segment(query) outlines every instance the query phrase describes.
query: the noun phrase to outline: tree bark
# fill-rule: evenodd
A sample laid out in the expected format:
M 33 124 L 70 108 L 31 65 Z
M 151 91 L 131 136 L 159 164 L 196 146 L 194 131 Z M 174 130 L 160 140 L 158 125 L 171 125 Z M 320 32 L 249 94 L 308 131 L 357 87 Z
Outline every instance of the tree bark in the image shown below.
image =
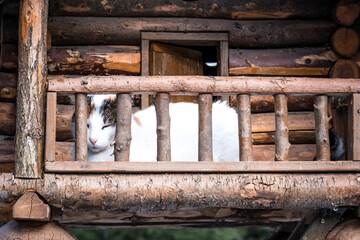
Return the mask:
M 155 105 L 156 111 L 157 126 L 156 130 L 157 136 L 157 161 L 171 161 L 171 147 L 170 134 L 171 120 L 169 110 L 169 100 L 170 96 L 166 93 L 158 93 L 156 97 L 156 101 Z
M 288 111 L 287 104 L 287 96 L 283 94 L 278 94 L 274 96 L 275 100 L 275 122 L 276 126 L 275 141 L 275 160 L 280 161 L 287 161 L 288 159 L 289 152 L 290 148 L 289 137 Z
M 250 95 L 242 94 L 244 95 L 238 95 L 237 98 L 238 123 L 239 138 L 240 160 L 241 161 L 254 161 L 252 141 L 252 125 L 251 118 L 250 99 Z
M 66 45 L 129 44 L 140 45 L 141 31 L 166 31 L 199 32 L 204 31 L 209 32 L 229 32 L 229 47 L 257 48 L 261 48 L 301 46 L 321 46 L 327 43 L 329 38 L 336 26 L 329 21 L 317 20 L 305 20 L 301 21 L 289 20 L 252 20 L 239 20 L 235 21 L 231 20 L 205 19 L 177 18 L 113 18 L 103 17 L 95 18 L 85 17 L 81 18 L 75 17 L 49 17 L 49 30 L 51 34 L 53 45 Z
M 129 161 L 130 148 L 131 140 L 131 117 L 132 119 L 131 96 L 128 94 L 117 94 L 117 108 L 116 127 L 115 142 L 116 140 L 114 151 L 115 157 L 115 161 Z
M 330 159 L 330 150 L 329 133 L 329 129 L 328 104 L 328 97 L 325 95 L 318 95 L 320 96 L 315 96 L 314 102 L 315 122 L 315 127 L 317 151 L 317 155 L 316 159 L 319 161 L 329 161 Z
M 338 58 L 336 54 L 328 48 L 286 48 L 282 49 L 229 49 L 229 71 L 230 75 L 269 75 L 292 76 L 327 76 L 332 65 Z
M 199 118 L 199 128 L 198 151 L 198 161 L 213 161 L 213 151 L 212 118 L 212 94 L 202 94 L 198 96 Z

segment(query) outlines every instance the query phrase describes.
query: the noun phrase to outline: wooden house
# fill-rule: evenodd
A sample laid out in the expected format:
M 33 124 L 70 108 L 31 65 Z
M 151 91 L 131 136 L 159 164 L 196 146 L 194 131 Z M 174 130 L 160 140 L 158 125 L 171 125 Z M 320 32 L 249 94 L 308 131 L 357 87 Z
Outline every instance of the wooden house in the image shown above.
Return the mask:
M 148 227 L 213 227 L 259 225 L 273 226 L 288 239 L 359 239 L 360 167 L 360 95 L 359 69 L 360 63 L 359 45 L 360 23 L 358 19 L 360 6 L 358 0 L 276 0 L 272 1 L 254 0 L 155 0 L 124 1 L 58 0 L 6 0 L 2 5 L 0 80 L 0 136 L 0 187 L 0 222 L 7 223 L 0 228 L 0 239 L 15 239 L 30 235 L 44 240 L 50 230 L 57 233 L 57 239 L 73 239 L 63 227 L 81 228 Z M 116 93 L 119 114 L 117 126 L 115 162 L 87 162 L 86 129 L 87 107 L 86 96 L 91 93 Z M 186 163 L 169 161 L 169 102 L 190 101 L 199 103 L 199 162 Z M 216 96 L 238 110 L 239 121 L 240 159 L 236 162 L 218 163 L 212 161 L 211 103 Z M 131 95 L 137 108 L 146 108 L 156 98 L 160 122 L 158 134 L 158 162 L 129 162 Z M 346 145 L 346 153 L 342 161 L 330 161 L 329 128 L 341 135 Z M 72 162 L 71 119 L 74 112 L 76 119 L 76 160 Z

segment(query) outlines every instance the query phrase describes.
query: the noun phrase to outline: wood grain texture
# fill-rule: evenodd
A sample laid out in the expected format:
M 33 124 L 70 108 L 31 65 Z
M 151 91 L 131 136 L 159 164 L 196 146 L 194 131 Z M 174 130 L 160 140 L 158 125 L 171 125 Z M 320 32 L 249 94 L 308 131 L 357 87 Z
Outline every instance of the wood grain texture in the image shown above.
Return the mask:
M 343 27 L 336 30 L 333 34 L 331 38 L 331 45 L 334 51 L 340 55 L 344 57 L 349 57 L 353 55 L 355 55 L 359 48 L 359 43 L 360 45 L 358 34 L 353 30 L 352 29 Z
M 359 78 L 360 74 L 360 70 L 358 65 L 356 61 L 351 59 L 338 59 L 332 67 L 330 72 L 330 76 L 333 78 Z
M 47 92 L 46 111 L 46 129 L 45 142 L 45 146 L 44 157 L 45 161 L 55 161 L 55 155 L 56 133 L 56 113 L 57 97 L 57 93 L 53 92 L 49 92 L 48 94 Z
M 87 95 L 82 93 L 76 93 L 75 116 L 75 161 L 87 161 L 88 152 L 87 143 L 87 122 L 88 114 Z
M 170 123 L 171 119 L 170 120 L 169 105 L 169 94 L 165 93 L 158 93 L 156 97 L 155 103 L 156 113 L 157 125 L 156 129 L 157 137 L 157 161 L 171 161 L 171 150 L 170 131 L 170 127 L 171 127 Z
M 131 140 L 131 114 L 132 116 L 131 96 L 128 94 L 117 94 L 117 113 L 116 126 L 115 141 L 116 141 L 114 149 L 115 161 L 129 161 L 130 148 Z
M 248 95 L 242 94 L 244 95 L 238 95 L 237 98 L 238 123 L 239 139 L 240 161 L 254 161 L 252 141 L 252 124 L 251 119 L 250 100 L 250 96 Z
M 315 134 L 316 138 L 317 154 L 316 159 L 319 161 L 329 161 L 330 159 L 330 151 L 329 132 L 329 128 L 328 105 L 328 97 L 325 95 L 318 95 L 320 96 L 315 96 L 314 101 L 315 124 Z
M 354 0 L 340 0 L 337 4 L 334 10 L 333 18 L 339 25 L 348 26 L 352 25 L 357 18 L 358 18 L 360 11 L 360 5 L 358 1 Z
M 199 129 L 198 152 L 198 159 L 200 162 L 205 161 L 213 161 L 213 154 L 212 121 L 212 94 L 200 94 L 198 98 L 199 114 Z
M 349 107 L 348 112 L 348 158 L 351 159 L 356 160 L 360 160 L 360 95 L 358 94 L 353 94 L 350 99 Z
M 290 149 L 289 136 L 288 112 L 287 103 L 287 96 L 283 94 L 278 94 L 274 96 L 275 100 L 275 123 L 276 127 L 275 140 L 275 160 L 280 161 L 287 161 Z
M 43 221 L 50 221 L 51 215 L 51 211 L 50 206 L 42 201 L 36 193 L 31 191 L 27 191 L 17 200 L 13 207 L 13 218 L 17 220 Z

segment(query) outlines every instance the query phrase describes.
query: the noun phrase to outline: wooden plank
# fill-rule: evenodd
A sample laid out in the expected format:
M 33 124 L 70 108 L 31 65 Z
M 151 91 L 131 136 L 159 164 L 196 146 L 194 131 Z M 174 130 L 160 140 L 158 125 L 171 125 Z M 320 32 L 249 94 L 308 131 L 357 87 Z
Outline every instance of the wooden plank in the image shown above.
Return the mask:
M 87 95 L 82 93 L 78 93 L 76 94 L 75 117 L 75 161 L 87 161 L 87 154 L 88 156 L 87 149 L 87 120 L 88 114 Z
M 33 0 L 24 0 L 20 2 L 19 39 L 19 69 L 22 69 L 18 73 L 17 101 L 16 142 L 16 167 L 15 176 L 23 178 L 42 178 L 44 138 L 44 126 L 45 118 L 44 114 L 45 98 L 45 87 L 47 70 L 46 63 L 46 50 L 48 6 L 48 0 L 35 1 Z
M 287 161 L 288 159 L 289 152 L 290 148 L 289 137 L 288 111 L 287 104 L 287 96 L 284 94 L 278 94 L 274 96 L 275 100 L 275 122 L 276 126 L 275 141 L 275 160 L 280 161 Z
M 45 145 L 45 149 L 44 156 L 45 162 L 50 162 L 55 161 L 55 157 L 56 135 L 56 113 L 57 97 L 57 93 L 55 92 L 49 92 L 48 94 L 47 92 L 46 113 L 46 128 Z
M 212 121 L 212 94 L 200 94 L 198 98 L 199 114 L 199 125 L 198 154 L 199 152 L 198 159 L 199 162 L 208 161 L 213 161 L 213 154 Z
M 210 41 L 208 42 L 215 41 L 227 41 L 228 37 L 227 33 L 221 32 L 221 31 L 216 33 L 206 32 L 199 32 L 195 33 L 187 32 L 142 32 L 142 39 L 150 40 L 155 41 Z
M 353 94 L 350 100 L 350 102 L 348 110 L 348 122 L 349 120 L 348 129 L 348 134 L 349 138 L 348 145 L 348 158 L 351 159 L 356 160 L 360 160 L 360 94 Z
M 116 125 L 115 142 L 116 140 L 114 151 L 115 157 L 115 161 L 129 161 L 130 150 L 131 138 L 131 119 L 132 109 L 131 98 L 130 94 L 117 94 L 117 114 Z
M 149 74 L 149 40 L 144 40 L 142 36 L 141 45 L 141 76 L 148 76 Z M 141 97 L 141 109 L 145 109 L 146 108 L 150 105 L 149 100 L 149 95 L 147 94 L 142 94 Z
M 357 79 L 328 78 L 266 77 L 225 77 L 217 76 L 213 77 L 203 76 L 65 76 L 59 75 L 57 76 L 48 76 L 49 83 L 48 90 L 53 91 L 73 93 L 78 92 L 120 92 L 143 93 L 163 92 L 174 93 L 185 93 L 192 94 L 207 93 L 210 91 L 214 94 L 238 94 L 242 93 L 263 94 L 276 94 L 280 93 L 287 94 L 305 93 L 312 94 L 329 94 L 360 93 L 360 85 Z
M 156 132 L 157 134 L 157 161 L 161 162 L 166 161 L 171 161 L 171 152 L 170 129 L 170 124 L 169 101 L 169 94 L 165 93 L 158 93 L 156 97 L 156 101 L 155 106 L 156 110 L 157 128 Z
M 228 41 L 221 41 L 219 42 L 218 51 L 219 49 L 218 56 L 218 62 L 219 60 L 218 69 L 218 75 L 223 76 L 228 76 L 229 74 L 229 56 Z M 221 96 L 221 100 L 224 101 L 228 102 L 230 105 L 230 100 L 229 96 Z
M 315 123 L 315 134 L 316 138 L 317 154 L 316 159 L 319 161 L 330 161 L 330 150 L 329 131 L 328 102 L 328 97 L 325 95 L 318 95 L 320 96 L 315 96 L 314 101 Z
M 239 148 L 240 152 L 239 157 L 240 157 L 240 161 L 254 161 L 252 141 L 252 130 L 251 117 L 250 100 L 250 96 L 248 95 L 242 94 L 244 95 L 238 95 L 237 97 L 238 105 L 237 103 L 238 116 L 238 120 L 239 128 L 238 126 L 239 140 Z
M 51 215 L 51 211 L 50 206 L 42 201 L 36 193 L 31 191 L 27 191 L 17 200 L 13 207 L 13 218 L 17 220 L 21 220 L 44 221 L 50 221 Z

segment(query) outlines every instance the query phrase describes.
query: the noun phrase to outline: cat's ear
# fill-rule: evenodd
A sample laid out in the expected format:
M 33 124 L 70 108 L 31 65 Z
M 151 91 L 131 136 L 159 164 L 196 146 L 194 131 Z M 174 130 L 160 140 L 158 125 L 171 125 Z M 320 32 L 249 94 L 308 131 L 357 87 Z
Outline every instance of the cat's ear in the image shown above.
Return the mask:
M 94 109 L 93 96 L 87 96 L 87 105 L 88 105 L 87 109 L 88 111 L 87 110 L 88 117 L 89 117 L 93 109 Z

